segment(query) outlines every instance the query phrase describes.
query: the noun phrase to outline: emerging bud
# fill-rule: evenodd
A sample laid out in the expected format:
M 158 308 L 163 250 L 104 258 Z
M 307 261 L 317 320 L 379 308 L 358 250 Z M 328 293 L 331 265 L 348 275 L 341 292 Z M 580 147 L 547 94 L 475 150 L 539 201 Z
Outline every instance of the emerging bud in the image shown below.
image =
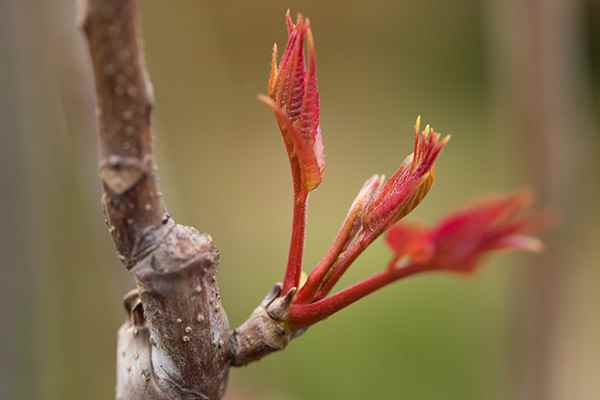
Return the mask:
M 449 140 L 449 136 L 442 138 L 428 126 L 421 132 L 419 117 L 415 125 L 415 140 L 413 153 L 407 156 L 396 173 L 386 182 L 384 177 L 376 175 L 367 181 L 352 205 L 334 243 L 317 267 L 310 275 L 306 287 L 299 292 L 299 302 L 325 298 L 331 290 L 358 256 L 390 226 L 413 210 L 423 199 L 433 184 L 434 176 L 433 167 L 439 153 Z
M 372 201 L 374 197 L 381 189 L 385 180 L 385 176 L 381 175 L 374 175 L 365 182 L 353 202 L 347 214 L 342 226 L 348 226 L 352 228 L 350 235 L 350 238 L 354 237 L 359 228 L 363 225 L 363 221 L 365 210 Z
M 473 271 L 477 266 L 481 256 L 492 250 L 505 249 L 513 249 L 531 251 L 539 251 L 543 248 L 539 239 L 526 235 L 534 226 L 531 218 L 522 217 L 521 213 L 526 209 L 530 202 L 530 196 L 526 193 L 517 193 L 467 209 L 449 216 L 433 229 L 404 224 L 394 225 L 388 232 L 387 241 L 396 254 L 386 270 L 372 275 L 366 279 L 327 297 L 318 294 L 310 301 L 293 301 L 289 311 L 288 322 L 297 329 L 309 326 L 330 316 L 366 296 L 398 280 L 434 270 L 452 271 L 466 273 Z
M 438 156 L 449 140 L 449 136 L 443 137 L 428 126 L 421 130 L 419 116 L 415 124 L 413 152 L 406 157 L 396 172 L 386 181 L 384 176 L 375 175 L 366 181 L 353 202 L 331 246 L 308 276 L 301 273 L 305 233 L 307 200 L 310 192 L 320 184 L 325 166 L 320 125 L 320 106 L 317 86 L 315 52 L 310 23 L 299 14 L 295 25 L 287 12 L 286 19 L 288 34 L 287 46 L 278 64 L 276 44 L 273 48 L 267 96 L 258 97 L 274 111 L 289 156 L 294 186 L 294 209 L 288 263 L 283 281 L 257 310 L 256 315 L 267 316 L 270 323 L 248 329 L 268 332 L 264 346 L 270 350 L 284 347 L 290 339 L 307 328 L 395 281 L 432 270 L 472 272 L 484 254 L 492 250 L 507 249 L 538 251 L 543 247 L 538 239 L 526 234 L 532 227 L 532 219 L 520 216 L 531 201 L 527 193 L 514 194 L 470 208 L 447 217 L 437 227 L 431 228 L 396 223 L 414 209 L 428 193 L 435 179 L 434 167 Z M 387 229 L 387 241 L 396 254 L 387 268 L 333 294 L 333 289 L 354 261 Z M 304 42 L 307 47 L 305 60 Z M 276 327 L 267 331 L 265 327 Z
M 420 131 L 420 117 L 418 117 L 415 126 L 414 150 L 403 162 L 400 167 L 393 176 L 389 178 L 367 208 L 364 219 L 365 227 L 369 230 L 375 232 L 381 232 L 411 212 L 423 199 L 429 191 L 434 181 L 434 164 L 439 154 L 449 140 L 450 136 L 442 137 L 427 125 L 424 130 Z
M 278 66 L 277 61 L 277 46 L 274 45 L 272 57 L 270 78 L 268 84 L 268 97 L 259 95 L 259 98 L 273 109 L 289 155 L 297 191 L 312 191 L 320 184 L 325 167 L 324 150 L 320 126 L 320 101 L 317 85 L 315 48 L 309 20 L 299 14 L 295 25 L 292 21 L 288 11 L 286 18 L 288 29 L 288 38 L 287 45 Z M 307 49 L 307 61 L 305 64 L 304 47 L 305 40 Z
M 334 242 L 320 262 L 310 274 L 304 284 L 300 286 L 301 288 L 295 300 L 296 303 L 309 302 L 313 300 L 316 293 L 323 283 L 326 277 L 338 259 L 341 253 L 347 250 L 350 245 L 356 237 L 362 226 L 362 219 L 364 210 L 372 198 L 375 192 L 380 189 L 384 179 L 384 176 L 374 175 L 365 182 L 352 204 L 337 234 Z
M 526 234 L 533 226 L 533 219 L 521 216 L 523 212 L 531 203 L 530 193 L 523 192 L 488 201 L 471 208 L 452 214 L 440 222 L 437 227 L 430 229 L 402 224 L 391 227 L 386 238 L 387 242 L 397 255 L 396 259 L 423 265 L 433 269 L 440 269 L 461 272 L 470 272 L 475 270 L 482 255 L 492 250 L 509 249 L 539 252 L 543 248 L 540 240 Z

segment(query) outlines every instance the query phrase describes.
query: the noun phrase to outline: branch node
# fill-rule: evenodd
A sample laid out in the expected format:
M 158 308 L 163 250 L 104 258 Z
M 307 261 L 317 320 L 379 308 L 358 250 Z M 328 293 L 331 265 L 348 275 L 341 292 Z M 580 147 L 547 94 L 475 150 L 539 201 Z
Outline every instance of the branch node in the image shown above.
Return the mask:
M 230 339 L 231 362 L 233 366 L 244 366 L 251 362 L 256 361 L 273 352 L 284 349 L 291 340 L 302 334 L 306 330 L 294 330 L 286 321 L 288 310 L 296 292 L 296 288 L 290 289 L 285 296 L 281 296 L 282 285 L 278 282 L 244 323 L 232 332 Z
M 130 157 L 124 157 L 116 155 L 111 155 L 100 163 L 100 176 L 102 180 L 115 194 L 120 195 L 128 191 L 148 172 L 148 166 L 152 162 L 141 162 L 138 158 Z

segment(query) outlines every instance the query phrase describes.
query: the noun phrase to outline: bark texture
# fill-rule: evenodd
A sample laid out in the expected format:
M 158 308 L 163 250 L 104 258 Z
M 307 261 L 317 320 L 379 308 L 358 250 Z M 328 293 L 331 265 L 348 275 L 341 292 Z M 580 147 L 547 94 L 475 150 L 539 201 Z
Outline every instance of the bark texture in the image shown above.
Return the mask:
M 226 315 L 222 307 L 216 276 L 219 254 L 209 235 L 176 223 L 169 215 L 158 191 L 156 172 L 152 151 L 151 115 L 153 103 L 152 87 L 145 68 L 139 37 L 135 0 L 88 0 L 83 7 L 80 25 L 88 43 L 96 84 L 100 163 L 99 168 L 104 191 L 102 202 L 108 229 L 114 241 L 119 259 L 135 275 L 137 287 L 124 297 L 128 319 L 118 332 L 117 379 L 116 397 L 123 400 L 146 399 L 221 399 L 224 395 L 230 365 L 244 365 L 282 348 L 297 334 L 282 323 L 295 289 L 282 296 L 280 286 L 276 286 L 247 321 L 234 331 L 230 331 Z
M 220 399 L 225 391 L 229 362 L 227 349 L 228 323 L 221 302 L 215 275 L 218 261 L 218 252 L 209 236 L 189 227 L 178 225 L 169 217 L 158 190 L 152 153 L 151 116 L 153 97 L 137 37 L 136 0 L 89 0 L 83 12 L 81 26 L 87 39 L 95 77 L 98 106 L 100 161 L 100 176 L 104 187 L 103 204 L 107 224 L 121 261 L 135 276 L 138 287 L 125 298 L 129 319 L 119 330 L 117 373 L 117 399 Z

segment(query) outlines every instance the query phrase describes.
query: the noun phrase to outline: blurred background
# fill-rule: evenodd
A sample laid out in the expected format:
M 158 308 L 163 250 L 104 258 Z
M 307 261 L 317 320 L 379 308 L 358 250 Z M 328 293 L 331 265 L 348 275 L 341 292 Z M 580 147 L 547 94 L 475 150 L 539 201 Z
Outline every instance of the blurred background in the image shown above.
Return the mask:
M 561 221 L 544 236 L 548 250 L 541 256 L 505 254 L 495 256 L 470 280 L 444 275 L 413 278 L 391 286 L 311 329 L 285 351 L 243 369 L 232 370 L 228 400 L 361 399 L 365 398 L 595 400 L 600 392 L 600 265 L 600 212 L 595 208 L 600 191 L 600 133 L 597 128 L 600 102 L 600 3 L 594 0 L 422 1 L 217 1 L 183 0 L 175 2 L 140 1 L 147 61 L 156 92 L 155 142 L 162 188 L 171 212 L 178 221 L 211 233 L 223 255 L 218 277 L 232 327 L 241 323 L 274 282 L 282 278 L 291 223 L 291 186 L 287 158 L 272 114 L 254 99 L 266 90 L 272 42 L 285 43 L 284 11 L 288 8 L 311 17 L 316 40 L 322 107 L 322 122 L 328 163 L 325 181 L 311 199 L 305 269 L 309 270 L 326 250 L 361 183 L 373 173 L 392 173 L 409 151 L 415 115 L 454 138 L 438 163 L 437 182 L 429 196 L 408 219 L 430 223 L 479 197 L 531 186 L 542 204 Z M 117 260 L 101 214 L 97 169 L 93 81 L 86 50 L 75 23 L 78 7 L 75 0 L 0 0 L 0 205 L 2 212 L 0 287 L 0 399 L 108 399 L 114 396 L 116 331 L 124 318 L 121 299 L 133 282 Z M 391 255 L 380 241 L 355 263 L 342 286 L 383 268 Z

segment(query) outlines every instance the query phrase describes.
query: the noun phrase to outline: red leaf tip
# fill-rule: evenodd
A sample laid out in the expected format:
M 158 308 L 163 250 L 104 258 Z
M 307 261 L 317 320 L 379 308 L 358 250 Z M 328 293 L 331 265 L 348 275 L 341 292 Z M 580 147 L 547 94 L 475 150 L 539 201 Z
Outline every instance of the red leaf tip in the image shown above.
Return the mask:
M 385 183 L 368 207 L 365 216 L 365 224 L 372 231 L 382 231 L 411 212 L 424 198 L 429 191 L 435 179 L 434 164 L 441 151 L 449 141 L 450 136 L 443 136 L 435 131 L 428 125 L 420 131 L 420 115 L 415 123 L 414 147 L 413 152 L 406 157 L 397 171 Z
M 529 231 L 535 230 L 535 218 L 524 215 L 531 205 L 533 196 L 528 192 L 519 192 L 498 198 L 485 201 L 461 211 L 452 214 L 444 219 L 435 227 L 429 229 L 403 224 L 398 224 L 390 229 L 386 238 L 387 242 L 396 254 L 396 258 L 410 257 L 413 261 L 433 268 L 459 272 L 470 272 L 476 269 L 482 256 L 491 250 L 520 250 L 538 252 L 544 248 L 539 239 L 529 235 Z
M 299 181 L 300 185 L 297 190 L 309 191 L 313 190 L 320 184 L 325 167 L 324 149 L 320 124 L 320 101 L 317 83 L 314 41 L 310 27 L 310 21 L 298 13 L 296 24 L 292 20 L 288 9 L 285 17 L 288 33 L 287 45 L 278 65 L 277 60 L 277 46 L 273 48 L 270 76 L 268 86 L 268 95 L 272 101 L 267 103 L 274 111 L 288 152 L 294 176 L 294 181 Z M 305 60 L 305 41 L 306 45 L 307 60 Z

